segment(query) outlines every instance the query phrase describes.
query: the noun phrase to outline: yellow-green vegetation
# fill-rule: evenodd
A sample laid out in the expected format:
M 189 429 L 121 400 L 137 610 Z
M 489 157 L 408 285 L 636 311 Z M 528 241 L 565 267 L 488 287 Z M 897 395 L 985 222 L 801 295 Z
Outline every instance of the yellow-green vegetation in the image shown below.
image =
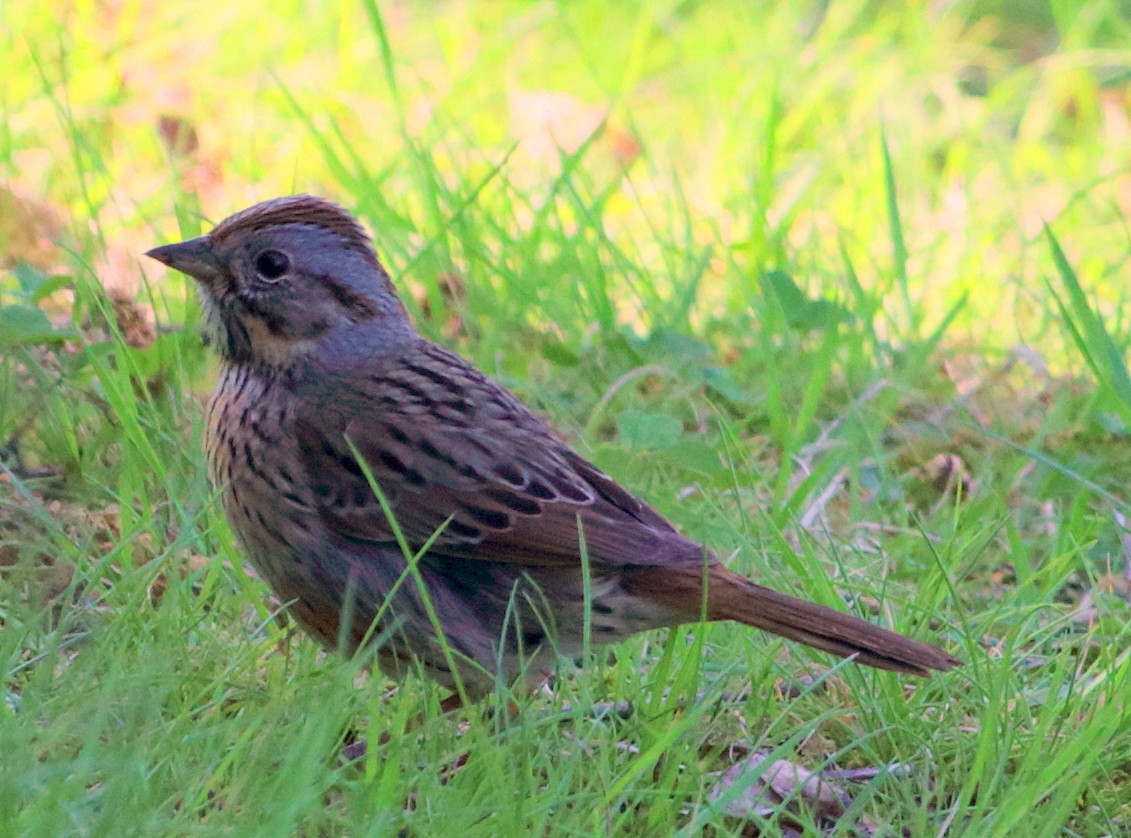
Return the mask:
M 1131 219 L 1131 15 L 1118 0 L 969 0 L 965 2 L 402 2 L 244 4 L 196 2 L 5 3 L 0 11 L 0 549 L 0 835 L 578 835 L 582 834 L 1115 835 L 1131 831 L 1131 523 L 1131 384 L 1125 364 Z M 397 687 L 291 633 L 263 584 L 249 576 L 205 479 L 198 427 L 214 364 L 202 345 L 193 288 L 139 256 L 262 199 L 300 190 L 334 197 L 364 218 L 423 332 L 465 354 L 547 415 L 578 448 L 744 572 L 948 647 L 968 665 L 925 681 L 866 671 L 728 625 L 653 634 L 564 671 L 548 694 L 509 694 L 451 717 L 438 713 L 439 690 L 418 679 Z M 840 805 L 816 806 L 811 791 L 769 770 L 780 759 L 835 779 Z M 337 759 L 345 738 L 391 736 L 358 766 Z M 632 712 L 598 713 L 609 702 L 630 702 Z

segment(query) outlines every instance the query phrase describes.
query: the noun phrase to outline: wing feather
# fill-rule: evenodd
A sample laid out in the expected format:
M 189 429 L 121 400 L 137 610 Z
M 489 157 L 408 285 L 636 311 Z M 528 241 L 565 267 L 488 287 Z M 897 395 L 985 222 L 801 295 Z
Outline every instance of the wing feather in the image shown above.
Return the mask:
M 351 440 L 375 479 L 410 545 L 420 547 L 442 527 L 431 553 L 548 566 L 580 565 L 582 534 L 589 561 L 606 565 L 682 564 L 702 561 L 702 547 L 679 535 L 665 519 L 583 458 L 570 450 L 546 425 L 504 389 L 444 349 L 421 340 L 402 355 L 369 359 L 363 369 L 322 371 L 315 392 L 324 388 L 327 399 L 312 398 L 295 420 L 299 448 L 323 521 L 339 537 L 367 542 L 394 543 L 393 530 L 347 440 Z

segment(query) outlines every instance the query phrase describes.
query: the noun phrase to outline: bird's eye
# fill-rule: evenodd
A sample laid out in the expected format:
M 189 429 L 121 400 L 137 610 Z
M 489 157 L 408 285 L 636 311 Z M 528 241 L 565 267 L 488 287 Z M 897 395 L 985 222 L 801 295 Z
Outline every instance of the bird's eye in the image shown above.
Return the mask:
M 279 278 L 287 272 L 290 266 L 289 257 L 281 251 L 273 249 L 268 249 L 257 255 L 254 262 L 255 269 L 260 276 L 268 280 L 274 280 Z

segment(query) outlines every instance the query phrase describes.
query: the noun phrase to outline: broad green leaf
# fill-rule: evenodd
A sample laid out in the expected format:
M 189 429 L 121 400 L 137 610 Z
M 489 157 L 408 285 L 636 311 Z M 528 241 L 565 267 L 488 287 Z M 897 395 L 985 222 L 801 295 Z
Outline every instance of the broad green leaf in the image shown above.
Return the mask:
M 580 362 L 579 356 L 572 350 L 563 343 L 556 342 L 552 343 L 546 343 L 541 346 L 541 353 L 544 358 L 559 366 L 568 367 L 576 367 Z
M 686 436 L 677 442 L 658 451 L 654 455 L 657 461 L 663 461 L 684 470 L 696 472 L 706 477 L 718 477 L 725 474 L 729 476 L 730 471 L 721 460 L 718 450 L 705 439 Z
M 855 319 L 851 312 L 836 303 L 821 299 L 808 299 L 789 274 L 781 271 L 768 271 L 762 277 L 763 286 L 778 303 L 789 326 L 797 330 L 808 331 L 822 330 L 839 323 L 851 321 Z
M 736 382 L 732 374 L 727 368 L 713 366 L 704 368 L 700 371 L 701 379 L 704 385 L 734 404 L 750 406 L 756 404 L 755 399 Z
M 73 277 L 64 274 L 54 275 L 49 275 L 26 263 L 19 263 L 12 268 L 12 274 L 16 279 L 20 289 L 16 293 L 19 298 L 27 301 L 36 302 L 57 291 L 73 284 Z
M 55 292 L 72 286 L 74 282 L 74 277 L 64 274 L 59 274 L 46 277 L 30 295 L 30 299 L 36 303 Z
M 53 327 L 46 315 L 38 308 L 18 304 L 0 307 L 0 345 L 30 345 L 61 341 L 77 337 L 77 332 L 70 329 L 60 330 Z
M 661 329 L 652 333 L 641 348 L 650 356 L 665 355 L 687 361 L 693 360 L 708 361 L 714 356 L 715 349 L 703 341 L 689 335 L 668 329 Z
M 635 449 L 650 450 L 670 447 L 680 440 L 683 434 L 682 422 L 677 418 L 667 414 L 645 411 L 630 407 L 618 416 L 616 422 L 619 433 L 625 444 Z

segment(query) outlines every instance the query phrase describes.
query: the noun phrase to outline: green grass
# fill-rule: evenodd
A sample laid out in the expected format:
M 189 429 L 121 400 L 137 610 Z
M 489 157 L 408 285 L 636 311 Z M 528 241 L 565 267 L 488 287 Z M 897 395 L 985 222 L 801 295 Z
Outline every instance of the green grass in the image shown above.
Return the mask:
M 1129 510 L 1131 388 L 1126 368 L 1131 152 L 1127 140 L 1131 20 L 1116 0 L 881 4 L 597 3 L 272 4 L 270 14 L 203 0 L 195 4 L 7 4 L 0 8 L 0 47 L 8 59 L 0 92 L 0 469 L 0 835 L 528 835 L 681 834 L 1084 835 L 1126 834 L 1131 814 Z M 250 202 L 303 189 L 337 198 L 363 217 L 422 331 L 462 352 L 538 408 L 584 453 L 747 574 L 948 646 L 967 666 L 923 682 L 859 669 L 730 625 L 648 635 L 564 671 L 551 695 L 500 695 L 453 718 L 439 714 L 440 690 L 415 678 L 398 687 L 290 632 L 263 585 L 249 576 L 204 476 L 199 422 L 215 365 L 199 342 L 199 313 L 187 282 L 139 259 L 145 248 L 198 232 Z M 741 801 L 757 770 L 727 788 L 721 774 L 759 750 L 814 771 L 895 766 L 864 782 L 839 782 L 853 803 L 834 823 L 790 804 L 762 809 Z M 106 288 L 154 313 L 156 341 L 135 340 Z M 336 759 L 347 731 L 392 739 L 359 768 Z M 594 707 L 631 701 L 629 718 L 601 716 Z M 936 472 L 940 455 L 962 462 L 950 484 Z

